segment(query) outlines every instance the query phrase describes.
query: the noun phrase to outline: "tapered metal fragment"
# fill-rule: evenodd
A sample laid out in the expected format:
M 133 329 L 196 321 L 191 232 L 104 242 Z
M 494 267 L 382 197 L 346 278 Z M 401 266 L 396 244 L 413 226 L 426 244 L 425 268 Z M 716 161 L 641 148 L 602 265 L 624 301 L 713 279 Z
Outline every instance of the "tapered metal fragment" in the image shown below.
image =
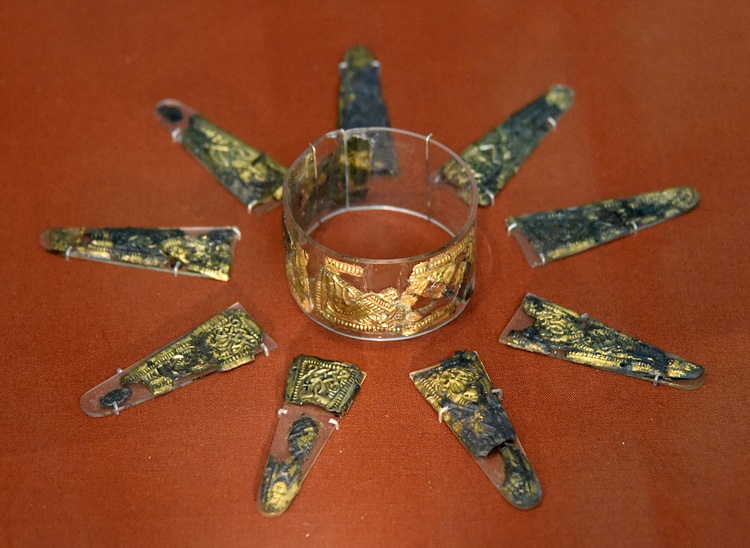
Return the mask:
M 70 258 L 78 258 L 144 268 L 172 273 L 205 277 L 223 281 L 229 281 L 235 245 L 241 235 L 237 227 L 184 228 L 125 228 L 57 228 L 48 230 L 41 235 L 40 243 L 47 251 Z
M 250 210 L 264 204 L 273 205 L 281 199 L 282 185 L 286 171 L 285 167 L 268 156 L 263 152 L 245 143 L 230 133 L 205 119 L 191 107 L 173 99 L 165 99 L 156 104 L 155 110 L 156 118 L 166 130 L 170 132 L 174 141 L 178 142 L 210 172 L 217 178 L 222 185 Z M 258 210 L 265 211 L 268 207 Z
M 477 353 L 472 351 L 460 351 L 432 367 L 411 373 L 410 377 L 417 388 L 437 413 L 440 421 L 446 423 L 506 500 L 518 509 L 529 509 L 541 503 L 542 491 L 533 467 L 525 454 L 504 408 L 490 382 L 485 369 Z
M 235 304 L 156 352 L 123 370 L 118 369 L 117 374 L 88 391 L 81 397 L 80 404 L 83 411 L 94 418 L 115 413 L 174 390 L 214 372 L 225 372 L 252 361 L 261 353 L 267 354 L 276 348 L 276 344 L 249 315 L 241 305 Z
M 561 85 L 555 85 L 544 94 L 513 114 L 506 120 L 464 150 L 460 155 L 471 170 L 476 180 L 479 194 L 479 205 L 486 206 L 493 204 L 496 196 L 519 170 L 522 164 L 547 134 L 556 127 L 559 120 L 573 104 L 574 93 L 571 88 Z M 460 177 L 461 167 L 452 160 L 443 166 L 443 173 L 451 178 Z
M 653 383 L 687 389 L 698 388 L 703 382 L 705 370 L 701 366 L 678 357 L 640 340 L 615 330 L 585 314 L 581 315 L 531 294 L 527 294 L 520 308 L 500 337 L 500 342 L 513 347 L 554 357 L 608 371 L 646 380 Z
M 334 429 L 338 429 L 338 418 L 348 411 L 366 376 L 357 366 L 345 362 L 326 360 L 312 356 L 300 355 L 293 360 L 287 377 L 284 407 L 278 411 L 279 422 L 264 470 L 258 497 L 259 510 L 266 516 L 279 516 L 286 510 L 298 493 L 306 476 Z
M 390 121 L 382 94 L 380 79 L 380 63 L 376 61 L 372 52 L 366 46 L 358 45 L 346 51 L 343 60 L 339 66 L 340 77 L 338 123 L 339 128 L 348 129 L 366 127 L 390 127 Z
M 390 122 L 380 83 L 380 64 L 369 49 L 361 44 L 346 51 L 343 60 L 339 65 L 340 81 L 338 109 L 338 127 L 344 129 L 376 127 L 390 127 Z M 398 167 L 391 134 L 382 134 L 380 138 L 364 144 L 357 145 L 356 140 L 350 140 L 350 147 L 357 147 L 368 150 L 370 170 L 373 174 L 396 174 Z M 363 198 L 366 193 L 366 180 L 355 184 L 361 186 L 358 193 L 353 195 L 354 199 Z
M 700 200 L 700 195 L 695 189 L 688 187 L 679 187 L 647 193 L 621 199 L 610 199 L 581 206 L 509 217 L 505 220 L 509 232 L 518 242 L 529 264 L 534 267 L 584 251 L 634 233 L 640 230 L 681 215 L 696 207 Z

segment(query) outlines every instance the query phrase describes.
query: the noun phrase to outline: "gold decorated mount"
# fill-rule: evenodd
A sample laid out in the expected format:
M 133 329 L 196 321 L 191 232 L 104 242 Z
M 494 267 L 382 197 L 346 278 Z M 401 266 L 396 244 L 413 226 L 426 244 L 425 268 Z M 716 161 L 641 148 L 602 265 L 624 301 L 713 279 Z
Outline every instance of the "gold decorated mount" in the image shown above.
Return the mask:
M 292 362 L 287 378 L 285 393 L 285 402 L 299 405 L 312 404 L 322 408 L 336 415 L 342 415 L 348 411 L 365 378 L 365 374 L 355 365 L 339 361 L 327 360 L 307 355 L 299 355 Z
M 239 238 L 239 230 L 233 227 L 219 228 L 125 228 L 60 228 L 47 230 L 40 238 L 42 245 L 50 252 L 71 257 L 168 271 L 177 274 L 187 274 L 211 278 L 222 281 L 229 280 L 235 243 Z
M 488 206 L 494 203 L 495 197 L 518 171 L 523 163 L 551 130 L 555 128 L 559 120 L 572 105 L 575 95 L 572 89 L 561 85 L 557 85 L 550 88 L 547 92 L 513 114 L 506 120 L 461 152 L 461 157 L 470 169 L 477 183 L 479 206 Z M 449 161 L 442 168 L 443 173 L 448 179 L 465 181 L 466 177 L 460 164 L 455 161 Z
M 275 342 L 270 338 L 239 304 L 235 304 L 205 322 L 161 349 L 123 370 L 84 393 L 80 401 L 81 409 L 91 417 L 102 417 L 113 413 L 118 415 L 122 410 L 167 393 L 217 371 L 228 371 L 251 361 L 261 352 L 267 354 L 276 348 Z
M 287 376 L 284 407 L 278 411 L 279 422 L 264 470 L 258 500 L 260 511 L 267 516 L 278 516 L 285 512 L 299 492 L 306 475 L 328 439 L 334 428 L 338 429 L 338 418 L 348 411 L 365 378 L 365 374 L 355 365 L 341 361 L 329 360 L 307 355 L 299 355 L 292 362 Z
M 278 202 L 281 198 L 283 180 L 286 173 L 286 168 L 259 150 L 245 143 L 227 131 L 207 120 L 190 107 L 174 99 L 164 99 L 156 105 L 155 112 L 157 119 L 187 151 L 215 176 L 222 185 L 249 209 L 259 205 L 271 202 Z
M 411 378 L 418 390 L 438 414 L 440 420 L 448 426 L 496 486 L 505 499 L 515 507 L 525 509 L 533 508 L 540 503 L 542 494 L 540 485 L 533 468 L 520 445 L 512 425 L 500 401 L 493 390 L 485 369 L 477 353 L 470 351 L 460 351 L 435 366 L 411 373 Z
M 269 516 L 277 516 L 282 514 L 289 506 L 299 492 L 305 475 L 303 467 L 308 460 L 316 444 L 320 439 L 321 427 L 314 419 L 307 415 L 302 415 L 291 424 L 286 439 L 286 449 L 288 454 L 287 458 L 278 458 L 272 454 L 268 457 L 264 471 L 258 500 L 260 509 L 263 514 Z
M 676 387 L 691 389 L 696 388 L 703 383 L 704 367 L 669 354 L 654 346 L 615 330 L 586 315 L 581 315 L 528 293 L 517 314 L 500 337 L 500 342 L 513 347 L 554 357 L 597 368 Z
M 188 377 L 213 370 L 227 371 L 253 360 L 258 352 L 263 342 L 263 332 L 243 308 L 239 307 L 228 309 L 215 316 L 192 331 L 148 358 L 142 363 L 125 374 L 120 379 L 120 383 L 124 386 L 137 383 L 145 385 L 154 395 L 160 395 L 170 391 L 177 387 L 180 381 Z
M 509 232 L 518 242 L 531 266 L 537 266 L 578 253 L 634 233 L 642 229 L 673 218 L 689 211 L 698 205 L 701 196 L 695 189 L 688 187 L 679 187 L 647 193 L 621 199 L 610 199 L 581 206 L 509 217 L 505 220 Z
M 361 45 L 350 48 L 345 52 L 343 62 L 338 66 L 341 77 L 339 92 L 338 127 L 345 129 L 373 127 L 389 127 L 390 123 L 380 84 L 380 65 L 371 51 L 366 47 Z

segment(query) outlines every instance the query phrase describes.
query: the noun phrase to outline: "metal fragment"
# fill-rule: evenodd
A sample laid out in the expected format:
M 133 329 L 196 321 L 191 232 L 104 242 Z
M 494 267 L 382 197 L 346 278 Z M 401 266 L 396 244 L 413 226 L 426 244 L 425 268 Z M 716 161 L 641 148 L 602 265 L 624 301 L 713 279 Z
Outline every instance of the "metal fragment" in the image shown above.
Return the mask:
M 637 232 L 643 229 L 686 213 L 698 205 L 701 196 L 695 189 L 688 187 L 678 187 L 659 191 L 646 193 L 622 199 L 610 199 L 581 206 L 508 217 L 505 221 L 509 231 L 520 245 L 530 265 L 534 267 L 581 252 Z
M 303 415 L 292 423 L 287 439 L 287 448 L 289 455 L 286 459 L 277 459 L 273 455 L 269 455 L 264 471 L 259 498 L 261 512 L 270 516 L 280 515 L 287 508 L 298 493 L 303 479 L 302 467 L 312 452 L 320 432 L 320 427 L 316 421 L 307 415 Z
M 41 235 L 40 242 L 45 249 L 52 253 L 63 255 L 67 258 L 78 258 L 134 266 L 180 274 L 194 275 L 224 281 L 229 280 L 235 245 L 239 238 L 239 230 L 235 227 L 197 228 L 125 228 L 52 228 Z
M 300 355 L 293 360 L 287 376 L 284 407 L 277 412 L 278 424 L 264 470 L 258 497 L 258 505 L 262 514 L 271 517 L 280 515 L 286 511 L 299 492 L 304 479 L 334 430 L 339 428 L 338 418 L 348 411 L 366 375 L 354 364 L 304 355 Z
M 506 120 L 464 150 L 460 155 L 472 171 L 477 183 L 480 207 L 492 205 L 496 196 L 518 171 L 523 163 L 548 133 L 557 126 L 557 122 L 573 104 L 574 93 L 571 88 L 556 84 L 544 94 L 513 114 Z M 461 180 L 464 176 L 460 165 L 453 160 L 443 166 L 442 171 L 448 178 Z
M 345 129 L 372 127 L 390 127 L 390 122 L 380 84 L 380 63 L 376 61 L 372 52 L 366 46 L 358 45 L 347 50 L 342 61 L 339 66 L 340 77 L 338 123 L 338 127 Z
M 654 346 L 615 330 L 587 315 L 581 315 L 528 293 L 516 315 L 501 335 L 500 342 L 513 347 L 554 357 L 596 368 L 679 388 L 692 389 L 699 387 L 703 381 L 704 371 L 703 367 L 668 353 Z
M 132 390 L 127 387 L 121 387 L 112 390 L 101 397 L 99 399 L 100 404 L 104 407 L 122 407 L 132 394 Z
M 235 304 L 153 354 L 139 361 L 88 391 L 81 398 L 81 409 L 91 416 L 98 417 L 122 410 L 157 396 L 162 395 L 217 371 L 228 371 L 254 360 L 257 354 L 269 352 L 275 348 L 275 344 L 241 306 Z
M 390 127 L 390 122 L 380 83 L 380 64 L 367 47 L 360 45 L 349 49 L 345 52 L 343 61 L 339 64 L 340 80 L 338 111 L 338 127 L 344 129 L 379 127 Z M 390 135 L 383 135 L 381 139 L 373 140 L 367 148 L 371 151 L 370 170 L 373 174 L 395 174 L 398 169 L 393 141 Z M 364 187 L 359 190 L 362 198 L 366 191 Z M 364 185 L 367 181 L 361 181 L 359 185 Z
M 160 395 L 175 389 L 179 380 L 211 370 L 226 371 L 253 360 L 263 340 L 263 333 L 261 329 L 243 309 L 234 308 L 222 312 L 167 347 L 148 358 L 142 363 L 123 375 L 120 380 L 122 385 L 140 383 L 144 385 L 155 395 Z
M 285 393 L 285 402 L 299 405 L 313 404 L 339 416 L 347 412 L 350 407 L 364 380 L 365 374 L 355 365 L 339 361 L 327 360 L 312 356 L 304 355 L 299 355 L 292 362 L 287 378 Z
M 250 210 L 262 204 L 277 203 L 281 198 L 283 180 L 286 173 L 286 168 L 263 152 L 245 143 L 225 130 L 205 119 L 191 107 L 173 99 L 165 99 L 156 104 L 155 113 L 157 119 L 166 130 L 170 132 L 174 140 L 178 142 L 210 172 L 215 176 L 224 187 Z
M 519 443 L 514 429 L 502 404 L 494 392 L 486 371 L 477 353 L 470 351 L 460 351 L 432 367 L 411 373 L 410 377 L 419 391 L 438 414 L 440 420 L 449 427 L 497 488 L 504 498 L 515 507 L 524 509 L 533 508 L 541 502 L 541 488 L 533 468 Z

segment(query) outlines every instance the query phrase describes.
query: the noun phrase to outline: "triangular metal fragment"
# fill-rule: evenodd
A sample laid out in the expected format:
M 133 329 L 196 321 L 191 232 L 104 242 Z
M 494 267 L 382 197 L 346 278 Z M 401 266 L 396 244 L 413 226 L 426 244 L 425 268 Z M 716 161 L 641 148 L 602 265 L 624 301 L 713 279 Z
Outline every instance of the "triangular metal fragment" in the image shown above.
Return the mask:
M 348 411 L 365 378 L 365 374 L 355 365 L 339 361 L 327 360 L 312 356 L 300 355 L 293 360 L 287 377 L 284 407 L 278 410 L 279 421 L 265 467 L 258 497 L 258 505 L 262 514 L 268 516 L 279 516 L 288 508 L 298 493 L 307 474 L 334 430 L 339 428 L 338 418 Z
M 240 237 L 240 230 L 235 227 L 165 228 L 57 228 L 48 230 L 41 235 L 40 243 L 48 252 L 64 255 L 66 259 L 78 258 L 170 272 L 174 274 L 198 276 L 227 281 L 230 275 L 235 246 Z
M 390 127 L 390 122 L 380 83 L 380 64 L 369 49 L 361 44 L 345 51 L 343 60 L 339 65 L 340 80 L 338 110 L 338 127 L 344 129 L 379 127 Z M 370 161 L 370 171 L 374 174 L 397 174 L 398 165 L 392 138 L 390 134 L 384 134 L 381 139 L 373 140 L 367 145 L 360 145 L 360 148 L 366 147 L 371 156 Z M 360 192 L 362 198 L 366 192 L 366 186 L 364 192 Z
M 621 199 L 610 199 L 581 206 L 509 217 L 505 220 L 509 232 L 517 240 L 529 264 L 534 267 L 581 252 L 634 233 L 642 229 L 676 217 L 694 208 L 700 202 L 700 195 L 695 189 L 688 187 L 679 187 L 647 193 Z
M 228 371 L 252 361 L 261 353 L 267 354 L 276 348 L 276 344 L 249 315 L 241 305 L 235 304 L 154 353 L 123 370 L 119 369 L 116 374 L 85 393 L 80 400 L 81 410 L 95 418 L 118 413 L 123 410 L 191 383 L 211 373 Z
M 513 347 L 649 381 L 653 383 L 687 389 L 697 388 L 703 383 L 704 371 L 703 367 L 668 353 L 654 346 L 615 330 L 585 314 L 581 315 L 531 294 L 527 294 L 519 310 L 500 336 L 500 342 Z
M 479 206 L 488 206 L 493 204 L 496 196 L 519 170 L 521 165 L 550 131 L 556 128 L 558 121 L 573 104 L 574 90 L 561 84 L 552 87 L 544 94 L 513 114 L 506 120 L 464 150 L 460 155 L 471 170 L 477 183 Z M 444 174 L 450 178 L 463 178 L 461 165 L 452 160 L 443 167 Z
M 361 44 L 349 49 L 345 52 L 343 60 L 339 65 L 340 80 L 338 114 L 338 127 L 344 129 L 371 127 L 390 127 L 390 122 L 385 102 L 382 95 L 380 79 L 380 64 L 369 49 Z
M 205 119 L 191 107 L 175 99 L 164 99 L 155 106 L 155 116 L 160 123 L 171 135 L 173 140 L 179 143 L 209 171 L 214 175 L 223 186 L 250 210 L 260 214 L 278 204 L 281 197 L 283 180 L 286 173 L 286 168 L 259 150 L 245 143 L 225 130 Z
M 438 414 L 439 421 L 446 423 L 505 499 L 513 506 L 522 509 L 531 509 L 541 502 L 542 490 L 534 470 L 521 445 L 504 408 L 491 384 L 485 369 L 477 353 L 472 351 L 458 351 L 454 355 L 431 367 L 409 374 L 412 380 L 419 391 Z

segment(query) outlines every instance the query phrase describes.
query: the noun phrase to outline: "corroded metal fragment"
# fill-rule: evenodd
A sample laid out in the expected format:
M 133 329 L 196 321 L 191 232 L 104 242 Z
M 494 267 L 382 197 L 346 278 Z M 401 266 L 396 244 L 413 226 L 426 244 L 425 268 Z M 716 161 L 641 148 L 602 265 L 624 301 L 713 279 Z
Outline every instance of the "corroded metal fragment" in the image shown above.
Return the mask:
M 390 127 L 390 122 L 380 84 L 380 63 L 376 61 L 371 51 L 362 44 L 349 49 L 345 52 L 343 61 L 339 65 L 340 79 L 338 121 L 338 127 L 345 129 L 365 127 Z
M 519 444 L 510 444 L 506 443 L 498 448 L 503 461 L 505 479 L 499 489 L 504 498 L 514 506 L 523 509 L 534 508 L 541 500 L 541 487 L 531 463 Z
M 476 352 L 459 351 L 436 366 L 411 373 L 411 378 L 417 388 L 438 414 L 441 421 L 446 423 L 507 500 L 517 508 L 532 508 L 541 502 L 541 488 L 533 468 L 518 442 L 515 431 L 500 401 L 493 390 L 485 369 Z M 496 451 L 500 456 L 502 469 L 498 470 L 489 457 L 494 456 Z
M 113 408 L 118 407 L 122 407 L 132 394 L 132 390 L 127 387 L 120 387 L 112 390 L 101 397 L 99 399 L 100 404 L 104 407 L 109 407 Z
M 471 170 L 477 183 L 479 195 L 479 205 L 488 206 L 494 203 L 495 197 L 518 171 L 521 165 L 548 133 L 556 127 L 558 121 L 573 104 L 574 91 L 566 86 L 558 85 L 552 87 L 543 95 L 513 114 L 506 120 L 464 150 L 460 155 Z M 456 161 L 450 161 L 443 166 L 443 173 L 451 179 L 461 180 L 465 178 L 462 168 Z
M 40 241 L 47 251 L 69 257 L 123 264 L 171 272 L 177 274 L 190 274 L 225 281 L 229 280 L 235 244 L 239 238 L 239 230 L 233 227 L 219 228 L 125 228 L 61 228 L 51 229 L 42 234 Z
M 436 412 L 442 412 L 442 421 L 446 423 L 473 456 L 486 456 L 495 448 L 516 437 L 514 430 L 501 403 L 492 392 L 492 387 L 483 365 L 475 352 L 457 352 L 434 367 L 411 374 L 412 381 Z
M 292 362 L 287 378 L 285 393 L 285 402 L 299 405 L 312 404 L 322 408 L 336 415 L 341 415 L 347 412 L 360 388 L 365 375 L 357 366 L 346 362 L 327 360 L 312 356 L 304 355 L 299 355 Z
M 339 66 L 340 78 L 338 120 L 338 127 L 344 129 L 375 127 L 390 127 L 390 122 L 380 84 L 380 63 L 376 61 L 371 51 L 364 46 L 360 45 L 347 50 Z M 395 174 L 397 170 L 397 163 L 391 135 L 387 134 L 371 142 L 367 150 L 371 149 L 371 170 L 374 174 Z M 363 198 L 366 180 L 359 183 L 364 187 L 359 190 Z
M 647 193 L 621 199 L 610 199 L 582 206 L 508 217 L 505 221 L 509 231 L 517 240 L 532 267 L 578 253 L 634 233 L 639 230 L 676 217 L 693 209 L 700 202 L 700 195 L 695 189 L 688 187 L 679 187 Z
M 339 417 L 348 411 L 366 376 L 356 365 L 340 361 L 328 360 L 312 356 L 300 355 L 293 360 L 287 376 L 284 407 L 277 412 L 279 421 L 264 470 L 258 501 L 260 512 L 267 516 L 278 516 L 285 512 L 299 492 L 305 478 L 335 428 L 339 428 Z
M 189 333 L 178 339 L 167 347 L 149 357 L 143 363 L 121 376 L 120 381 L 123 386 L 138 383 L 145 385 L 154 395 L 160 395 L 175 389 L 179 381 L 188 377 L 214 370 L 227 371 L 253 360 L 263 341 L 263 332 L 243 308 L 230 308 L 215 316 Z
M 250 209 L 261 204 L 280 200 L 286 168 L 259 150 L 245 143 L 225 130 L 207 120 L 190 107 L 176 100 L 166 99 L 156 104 L 155 113 L 160 123 L 171 133 L 174 140 L 178 142 L 210 172 L 218 179 L 220 183 L 240 201 Z
M 263 513 L 270 516 L 280 515 L 291 503 L 299 491 L 304 478 L 303 465 L 310 455 L 318 439 L 320 427 L 316 421 L 307 415 L 303 415 L 292 423 L 287 438 L 287 449 L 289 456 L 283 459 L 278 459 L 270 454 L 264 470 L 259 500 L 260 509 Z
M 217 371 L 228 371 L 251 361 L 260 353 L 267 354 L 276 347 L 274 342 L 239 304 L 234 304 L 188 333 L 175 340 L 156 352 L 142 359 L 123 370 L 118 369 L 116 374 L 89 390 L 81 397 L 80 404 L 83 411 L 90 416 L 99 417 L 115 413 L 176 389 Z
M 501 335 L 500 342 L 518 348 L 650 381 L 671 386 L 689 389 L 697 388 L 703 383 L 704 368 L 673 355 L 640 340 L 617 331 L 586 315 L 581 315 L 531 294 L 527 294 L 517 314 Z

